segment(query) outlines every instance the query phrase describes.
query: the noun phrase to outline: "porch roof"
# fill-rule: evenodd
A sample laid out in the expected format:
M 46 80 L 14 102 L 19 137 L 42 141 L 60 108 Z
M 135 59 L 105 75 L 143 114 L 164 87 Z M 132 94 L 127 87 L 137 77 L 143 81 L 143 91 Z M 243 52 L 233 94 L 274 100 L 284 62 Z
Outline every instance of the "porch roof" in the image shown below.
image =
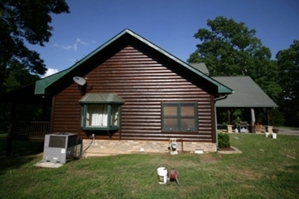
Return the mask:
M 212 78 L 234 90 L 235 91 L 233 95 L 229 95 L 227 98 L 216 102 L 216 107 L 237 108 L 268 108 L 279 107 L 249 76 L 213 76 Z M 204 63 L 190 63 L 190 65 L 196 69 L 201 71 L 206 74 L 209 74 L 207 67 Z
M 69 68 L 65 70 L 48 77 L 42 79 L 37 81 L 35 85 L 35 94 L 39 94 L 41 95 L 48 94 L 49 87 L 59 80 L 73 71 L 79 67 L 93 57 L 100 54 L 103 56 L 105 56 L 104 50 L 113 45 L 117 45 L 117 42 L 123 39 L 125 40 L 129 37 L 134 38 L 157 51 L 162 54 L 181 65 L 214 85 L 218 88 L 218 94 L 229 94 L 233 93 L 233 90 L 225 85 L 210 77 L 199 70 L 196 69 L 187 63 L 181 60 L 169 53 L 147 40 L 129 29 L 126 29 L 121 32 L 108 41 L 98 48 L 82 59 Z
M 52 99 L 51 97 L 47 96 L 35 95 L 34 92 L 35 87 L 35 83 L 31 83 L 31 84 L 23 86 L 23 87 L 10 91 L 2 95 L 0 95 L 0 100 L 1 102 L 10 103 L 15 103 L 32 104 L 51 105 Z
M 279 107 L 249 76 L 220 76 L 218 77 L 213 77 L 213 78 L 235 90 L 235 94 L 227 96 L 227 98 L 216 103 L 216 107 L 239 108 L 268 108 Z

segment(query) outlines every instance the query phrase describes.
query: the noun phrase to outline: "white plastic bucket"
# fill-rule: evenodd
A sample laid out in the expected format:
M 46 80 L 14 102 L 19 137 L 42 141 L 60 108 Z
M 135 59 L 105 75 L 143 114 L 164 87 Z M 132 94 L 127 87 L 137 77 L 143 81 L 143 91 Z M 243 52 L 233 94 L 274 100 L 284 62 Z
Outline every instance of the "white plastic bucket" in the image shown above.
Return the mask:
M 265 137 L 268 137 L 269 135 L 269 133 L 267 131 L 265 134 Z
M 167 168 L 163 167 L 159 167 L 157 170 L 159 184 L 166 184 L 167 182 Z
M 273 135 L 272 133 L 273 139 L 277 139 L 277 133 L 273 133 Z

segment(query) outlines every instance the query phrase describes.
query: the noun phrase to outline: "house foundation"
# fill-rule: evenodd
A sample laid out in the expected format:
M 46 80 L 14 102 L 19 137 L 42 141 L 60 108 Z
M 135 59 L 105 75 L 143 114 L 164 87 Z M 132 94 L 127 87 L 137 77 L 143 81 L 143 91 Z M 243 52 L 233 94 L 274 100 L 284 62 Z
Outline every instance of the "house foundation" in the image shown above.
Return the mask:
M 121 141 L 115 140 L 116 141 L 110 140 L 94 140 L 84 139 L 82 144 L 83 144 L 82 148 L 83 152 L 83 157 L 100 156 L 112 155 L 125 154 L 148 153 L 169 153 L 169 141 L 145 141 L 123 140 L 119 140 Z M 216 143 L 200 142 L 185 142 L 181 140 L 177 140 L 177 149 L 178 153 L 193 153 L 197 150 L 201 150 L 205 152 L 216 152 L 217 150 Z

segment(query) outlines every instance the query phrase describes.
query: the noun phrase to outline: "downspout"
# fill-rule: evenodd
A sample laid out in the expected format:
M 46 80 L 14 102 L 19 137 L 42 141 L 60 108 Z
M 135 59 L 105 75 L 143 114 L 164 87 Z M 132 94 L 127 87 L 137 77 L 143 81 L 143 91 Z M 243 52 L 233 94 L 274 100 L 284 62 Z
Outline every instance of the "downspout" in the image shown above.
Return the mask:
M 218 137 L 217 122 L 217 115 L 216 106 L 216 102 L 227 98 L 228 94 L 226 94 L 221 96 L 220 96 L 216 98 L 214 98 L 214 108 L 215 122 L 216 139 L 216 143 L 217 149 L 218 151 Z

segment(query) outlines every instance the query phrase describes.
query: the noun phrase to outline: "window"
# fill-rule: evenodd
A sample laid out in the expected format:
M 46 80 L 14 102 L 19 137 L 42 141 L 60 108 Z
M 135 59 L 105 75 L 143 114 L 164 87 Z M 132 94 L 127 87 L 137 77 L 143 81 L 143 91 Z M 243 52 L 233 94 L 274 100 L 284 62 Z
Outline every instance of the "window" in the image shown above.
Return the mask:
M 81 128 L 84 130 L 118 130 L 120 125 L 120 108 L 124 101 L 120 97 L 115 94 L 111 93 L 95 93 L 91 94 L 86 94 L 80 101 L 82 106 L 81 113 Z
M 84 104 L 82 108 L 82 113 L 81 117 L 82 117 L 81 123 L 81 127 L 85 130 L 115 130 L 119 129 L 119 125 L 120 119 L 119 120 L 120 105 L 114 104 Z
M 196 103 L 162 103 L 162 130 L 165 131 L 197 131 L 197 107 Z
M 108 115 L 108 105 L 89 105 L 85 108 L 87 108 L 86 117 L 86 126 L 92 126 L 107 127 Z

